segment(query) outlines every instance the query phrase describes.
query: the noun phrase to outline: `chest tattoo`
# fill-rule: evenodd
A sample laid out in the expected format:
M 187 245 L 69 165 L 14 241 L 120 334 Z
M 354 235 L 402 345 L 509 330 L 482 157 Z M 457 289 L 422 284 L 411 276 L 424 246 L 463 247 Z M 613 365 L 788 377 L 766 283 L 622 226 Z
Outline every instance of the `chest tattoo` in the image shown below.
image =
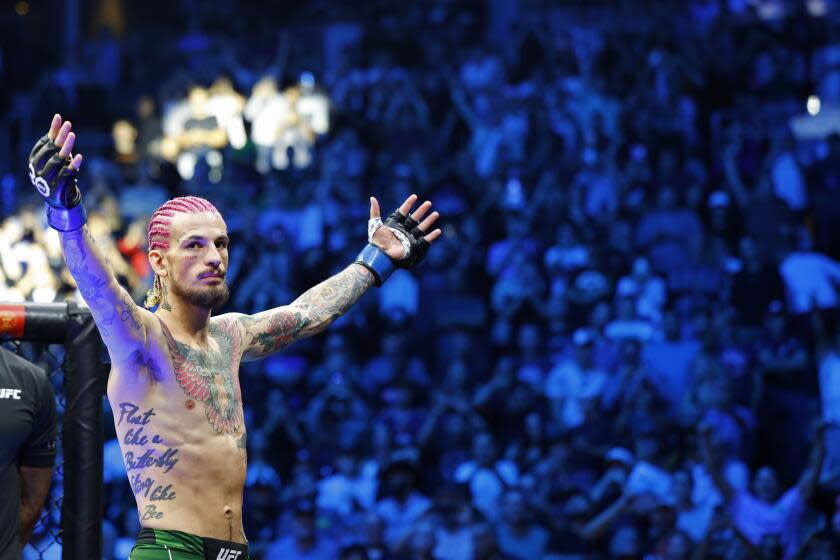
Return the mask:
M 241 335 L 233 324 L 226 322 L 210 324 L 209 333 L 218 345 L 218 349 L 199 350 L 174 339 L 165 324 L 163 328 L 173 362 L 176 379 L 186 395 L 204 404 L 207 421 L 216 432 L 222 434 L 236 433 L 242 425 L 241 393 L 234 382 L 233 372 L 235 357 L 239 356 L 241 344 Z

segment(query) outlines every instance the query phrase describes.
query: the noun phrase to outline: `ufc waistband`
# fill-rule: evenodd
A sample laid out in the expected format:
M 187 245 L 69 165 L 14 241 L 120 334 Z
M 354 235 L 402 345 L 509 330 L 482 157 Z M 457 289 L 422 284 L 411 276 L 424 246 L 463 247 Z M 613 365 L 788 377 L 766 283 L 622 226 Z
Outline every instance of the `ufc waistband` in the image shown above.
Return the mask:
M 142 528 L 130 555 L 129 560 L 248 560 L 248 545 L 234 542 L 198 536 L 180 531 Z

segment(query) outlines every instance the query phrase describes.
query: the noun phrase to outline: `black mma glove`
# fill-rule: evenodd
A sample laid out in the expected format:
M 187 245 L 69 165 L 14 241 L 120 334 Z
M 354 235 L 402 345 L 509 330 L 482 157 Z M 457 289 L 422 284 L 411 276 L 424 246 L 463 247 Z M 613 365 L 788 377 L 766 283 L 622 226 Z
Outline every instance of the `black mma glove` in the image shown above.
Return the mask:
M 430 244 L 424 237 L 424 233 L 418 228 L 419 223 L 410 216 L 406 216 L 398 212 L 393 212 L 384 223 L 378 218 L 369 220 L 369 241 L 372 241 L 373 234 L 380 227 L 388 227 L 404 248 L 404 257 L 397 259 L 392 259 L 383 251 L 371 242 L 360 252 L 355 261 L 369 269 L 374 274 L 375 284 L 378 288 L 388 278 L 395 268 L 412 269 L 421 262 L 428 250 Z
M 424 233 L 418 229 L 419 222 L 410 216 L 405 216 L 397 212 L 393 212 L 384 223 L 385 226 L 390 228 L 407 249 L 407 255 L 400 259 L 394 260 L 394 266 L 398 268 L 411 269 L 418 265 L 425 256 L 428 250 L 430 243 L 424 239 Z
M 86 222 L 86 214 L 81 201 L 81 194 L 77 184 L 78 170 L 70 166 L 70 159 L 59 156 L 60 149 L 46 134 L 34 146 L 29 157 L 29 175 L 32 183 L 47 205 L 48 224 L 58 231 L 73 231 L 82 227 Z

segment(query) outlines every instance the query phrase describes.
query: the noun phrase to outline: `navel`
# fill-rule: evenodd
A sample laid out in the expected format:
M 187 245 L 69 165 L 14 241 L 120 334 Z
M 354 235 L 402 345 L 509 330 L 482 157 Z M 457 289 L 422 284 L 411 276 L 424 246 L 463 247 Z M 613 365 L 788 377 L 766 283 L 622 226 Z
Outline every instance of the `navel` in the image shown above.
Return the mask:
M 232 535 L 233 531 L 232 522 L 233 513 L 231 508 L 228 506 L 224 506 L 224 517 L 228 520 L 229 526 L 229 539 L 227 540 L 232 540 Z
M 185 401 L 185 406 L 188 410 L 192 410 L 195 406 L 195 401 L 191 399 L 189 399 Z

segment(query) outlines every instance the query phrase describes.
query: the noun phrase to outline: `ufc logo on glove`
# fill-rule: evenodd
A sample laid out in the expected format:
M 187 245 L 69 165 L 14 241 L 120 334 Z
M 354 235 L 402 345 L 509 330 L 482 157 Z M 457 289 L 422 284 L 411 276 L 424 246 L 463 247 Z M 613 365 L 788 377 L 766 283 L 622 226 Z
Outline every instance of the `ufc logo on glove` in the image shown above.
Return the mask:
M 50 188 L 46 182 L 43 178 L 37 176 L 34 167 L 31 162 L 29 165 L 29 178 L 32 183 L 36 188 L 41 195 L 47 197 L 50 195 Z

